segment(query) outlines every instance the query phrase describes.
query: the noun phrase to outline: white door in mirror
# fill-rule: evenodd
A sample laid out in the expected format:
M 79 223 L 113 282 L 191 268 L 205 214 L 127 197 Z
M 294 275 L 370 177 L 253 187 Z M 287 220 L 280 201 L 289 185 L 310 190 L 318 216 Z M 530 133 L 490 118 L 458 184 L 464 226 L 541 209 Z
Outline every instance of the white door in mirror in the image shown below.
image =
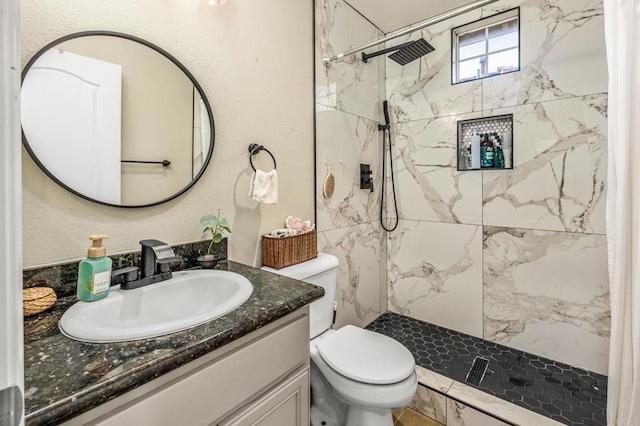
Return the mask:
M 23 128 L 27 139 L 45 168 L 66 186 L 79 193 L 99 201 L 114 204 L 120 204 L 121 189 L 121 66 L 53 48 L 43 54 L 25 77 L 21 92 L 21 111 Z

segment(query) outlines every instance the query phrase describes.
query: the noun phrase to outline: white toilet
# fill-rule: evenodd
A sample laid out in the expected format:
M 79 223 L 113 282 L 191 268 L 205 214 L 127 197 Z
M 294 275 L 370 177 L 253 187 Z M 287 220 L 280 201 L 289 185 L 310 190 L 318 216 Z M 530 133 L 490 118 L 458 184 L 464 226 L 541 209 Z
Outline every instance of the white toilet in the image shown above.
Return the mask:
M 349 325 L 337 330 L 330 330 L 333 321 L 334 303 L 337 282 L 338 258 L 319 252 L 318 258 L 278 270 L 263 266 L 264 270 L 314 284 L 324 288 L 325 296 L 310 305 L 310 325 L 311 391 L 312 397 L 311 426 L 392 426 L 392 412 L 408 405 L 412 400 L 417 388 L 417 379 L 415 371 L 415 361 L 411 353 L 400 343 L 384 335 Z

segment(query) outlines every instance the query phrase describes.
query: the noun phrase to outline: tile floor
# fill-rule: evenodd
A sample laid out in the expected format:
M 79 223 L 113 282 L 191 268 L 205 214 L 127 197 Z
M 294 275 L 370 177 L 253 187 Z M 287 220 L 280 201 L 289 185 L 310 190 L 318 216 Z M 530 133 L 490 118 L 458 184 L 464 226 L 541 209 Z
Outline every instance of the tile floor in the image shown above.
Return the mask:
M 417 365 L 425 368 L 562 423 L 573 426 L 598 426 L 606 424 L 606 401 L 607 377 L 534 355 L 391 312 L 387 312 L 366 327 L 393 338 L 404 344 L 413 353 Z M 468 371 L 477 355 L 489 360 L 489 365 L 480 385 L 471 385 L 466 380 Z
M 427 417 L 410 408 L 406 408 L 400 410 L 393 413 L 394 426 L 443 426 L 434 420 Z

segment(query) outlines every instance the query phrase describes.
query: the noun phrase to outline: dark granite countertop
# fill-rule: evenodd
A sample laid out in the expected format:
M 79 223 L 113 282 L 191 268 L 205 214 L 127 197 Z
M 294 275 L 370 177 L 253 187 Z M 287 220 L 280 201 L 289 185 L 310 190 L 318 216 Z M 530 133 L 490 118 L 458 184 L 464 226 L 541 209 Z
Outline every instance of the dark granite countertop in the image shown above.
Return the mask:
M 85 343 L 69 339 L 59 332 L 58 321 L 64 311 L 76 301 L 75 297 L 61 298 L 51 310 L 25 319 L 25 398 L 26 426 L 56 424 L 96 407 L 245 335 L 250 333 L 322 296 L 325 292 L 322 288 L 230 261 L 220 262 L 217 268 L 238 273 L 248 278 L 254 286 L 254 291 L 249 300 L 236 310 L 220 318 L 188 330 L 156 338 L 129 342 L 102 344 Z

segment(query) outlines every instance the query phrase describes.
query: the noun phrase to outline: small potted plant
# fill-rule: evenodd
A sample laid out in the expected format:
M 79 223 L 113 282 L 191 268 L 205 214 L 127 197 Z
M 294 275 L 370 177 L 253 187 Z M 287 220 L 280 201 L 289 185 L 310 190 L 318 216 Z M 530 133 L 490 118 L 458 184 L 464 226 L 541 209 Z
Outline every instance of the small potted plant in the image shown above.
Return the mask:
M 220 257 L 212 254 L 210 254 L 214 244 L 220 243 L 223 239 L 225 231 L 226 232 L 232 233 L 230 226 L 225 218 L 220 217 L 220 210 L 218 210 L 218 215 L 205 215 L 200 220 L 201 225 L 204 226 L 203 233 L 211 233 L 212 238 L 205 255 L 199 256 L 197 259 L 205 269 L 212 269 L 220 258 Z

